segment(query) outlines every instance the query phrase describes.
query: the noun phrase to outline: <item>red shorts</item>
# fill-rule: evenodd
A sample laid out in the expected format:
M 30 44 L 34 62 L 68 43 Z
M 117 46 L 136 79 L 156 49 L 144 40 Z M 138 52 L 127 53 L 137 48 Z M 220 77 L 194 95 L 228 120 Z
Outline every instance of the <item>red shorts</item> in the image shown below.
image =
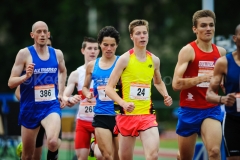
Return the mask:
M 115 130 L 116 132 L 118 128 L 118 130 L 122 136 L 139 136 L 139 132 L 142 131 L 144 131 L 150 128 L 158 126 L 158 124 L 156 121 L 156 115 L 152 114 L 147 114 L 145 115 L 117 115 L 116 118 L 116 125 Z
M 92 126 L 92 122 L 85 121 L 78 119 L 77 118 L 75 133 L 75 149 L 88 148 L 90 147 L 90 142 L 92 134 L 93 133 L 94 135 L 94 127 Z

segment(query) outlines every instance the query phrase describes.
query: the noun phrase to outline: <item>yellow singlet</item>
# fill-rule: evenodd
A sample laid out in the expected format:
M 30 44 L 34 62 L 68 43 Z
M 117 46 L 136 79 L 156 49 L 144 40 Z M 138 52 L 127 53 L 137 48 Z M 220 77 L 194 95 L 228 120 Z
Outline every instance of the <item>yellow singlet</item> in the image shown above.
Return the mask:
M 127 66 L 124 70 L 121 76 L 120 83 L 121 81 L 121 88 L 120 95 L 125 101 L 129 102 L 133 102 L 135 106 L 135 109 L 130 113 L 122 109 L 120 109 L 120 113 L 128 115 L 134 115 L 151 114 L 155 113 L 151 99 L 151 89 L 152 81 L 154 73 L 154 64 L 152 59 L 152 55 L 151 53 L 147 51 L 146 54 L 146 61 L 144 62 L 140 62 L 137 58 L 135 54 L 133 49 L 129 50 L 129 52 L 130 57 L 129 62 Z

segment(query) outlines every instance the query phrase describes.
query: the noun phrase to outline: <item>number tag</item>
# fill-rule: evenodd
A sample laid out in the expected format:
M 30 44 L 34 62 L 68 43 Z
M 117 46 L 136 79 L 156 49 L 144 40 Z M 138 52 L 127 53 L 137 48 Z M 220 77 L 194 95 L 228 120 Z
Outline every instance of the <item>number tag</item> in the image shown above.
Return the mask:
M 78 112 L 79 116 L 91 117 L 94 117 L 94 113 L 93 111 L 95 104 L 96 106 L 96 101 L 89 102 L 85 100 L 80 103 L 79 108 L 79 114 Z
M 48 101 L 54 100 L 56 99 L 55 92 L 55 88 L 54 84 L 50 84 L 46 85 L 42 85 L 36 86 L 34 88 L 35 98 L 35 102 Z
M 105 91 L 105 87 L 107 86 L 99 86 L 97 87 L 98 91 L 99 99 L 102 101 L 113 101 L 106 95 Z
M 130 85 L 130 99 L 141 100 L 149 100 L 150 98 L 150 85 L 146 84 L 139 84 L 133 83 L 131 84 Z

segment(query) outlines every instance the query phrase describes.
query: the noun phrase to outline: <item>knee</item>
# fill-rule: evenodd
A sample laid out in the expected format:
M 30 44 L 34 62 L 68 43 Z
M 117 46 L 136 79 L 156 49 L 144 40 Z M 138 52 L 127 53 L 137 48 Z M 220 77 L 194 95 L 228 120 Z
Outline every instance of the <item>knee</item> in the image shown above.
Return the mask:
M 57 139 L 52 138 L 48 140 L 48 149 L 53 152 L 57 150 L 59 145 L 59 140 Z
M 220 148 L 218 147 L 214 147 L 212 148 L 208 151 L 208 153 L 209 157 L 214 158 L 219 158 L 220 156 Z
M 146 160 L 157 160 L 158 158 L 158 152 L 154 152 L 156 153 L 153 153 L 149 155 L 146 156 Z

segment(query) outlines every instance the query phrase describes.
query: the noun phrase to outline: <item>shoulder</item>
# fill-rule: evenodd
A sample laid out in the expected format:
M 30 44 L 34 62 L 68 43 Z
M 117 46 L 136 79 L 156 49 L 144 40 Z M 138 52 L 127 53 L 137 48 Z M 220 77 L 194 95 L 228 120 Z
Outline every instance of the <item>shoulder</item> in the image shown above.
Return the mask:
M 180 52 L 187 53 L 185 54 L 190 53 L 194 53 L 194 51 L 193 47 L 189 44 L 188 44 L 184 46 L 183 46 L 180 51 Z
M 218 58 L 215 64 L 215 66 L 218 65 L 222 66 L 226 66 L 227 64 L 227 60 L 226 56 L 221 56 L 223 57 Z M 228 53 L 231 54 L 233 53 Z
M 69 79 L 73 80 L 73 79 L 77 82 L 79 75 L 79 73 L 77 69 L 73 71 L 72 71 L 69 76 Z
M 86 70 L 86 71 L 90 69 L 94 69 L 93 68 L 95 64 L 97 59 L 95 60 L 93 60 L 87 63 Z
M 187 62 L 193 61 L 195 56 L 195 52 L 193 48 L 190 44 L 186 44 L 188 45 L 183 46 L 179 52 L 178 57 L 178 59 L 180 59 Z
M 152 61 L 153 59 L 154 64 L 156 64 L 160 63 L 160 58 L 155 55 L 156 54 L 151 53 Z
M 226 55 L 226 51 L 223 47 L 217 46 L 216 46 L 221 56 L 222 56 Z
M 123 53 L 119 58 L 117 63 L 121 65 L 122 66 L 126 67 L 128 63 L 130 58 L 130 54 L 128 50 L 127 52 Z
M 27 47 L 20 49 L 18 53 L 19 55 L 24 56 L 30 55 L 30 52 Z
M 56 49 L 54 48 L 57 58 L 63 58 L 63 53 L 60 49 Z

